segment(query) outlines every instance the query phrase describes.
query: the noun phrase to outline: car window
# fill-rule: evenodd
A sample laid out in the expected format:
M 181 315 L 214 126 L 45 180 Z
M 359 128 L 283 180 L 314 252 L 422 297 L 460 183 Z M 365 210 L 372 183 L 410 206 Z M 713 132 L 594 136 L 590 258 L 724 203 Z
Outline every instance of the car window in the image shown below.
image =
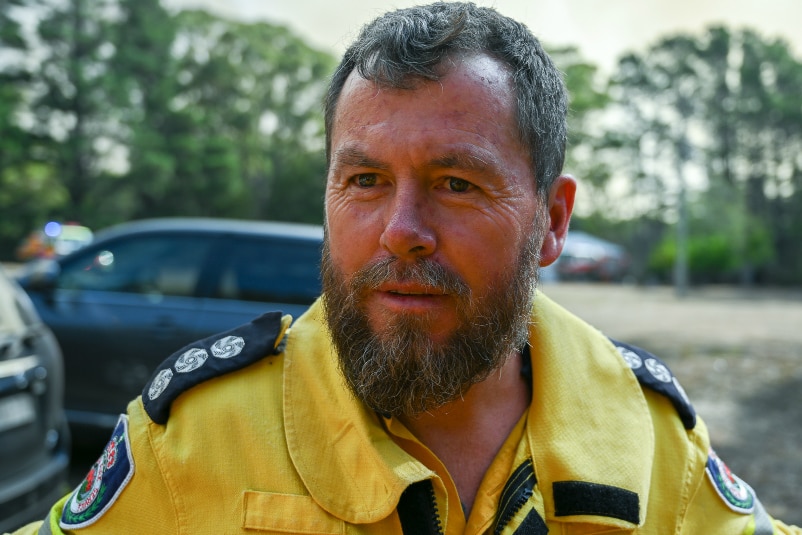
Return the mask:
M 190 296 L 194 294 L 204 261 L 212 245 L 212 239 L 192 236 L 166 235 L 138 236 L 112 243 L 82 255 L 79 259 L 63 267 L 58 286 L 65 289 L 96 290 L 133 293 Z
M 6 279 L 4 274 L 0 272 L 0 342 L 2 342 L 6 334 L 18 332 L 24 328 L 15 298 L 16 294 L 10 282 Z
M 239 238 L 233 243 L 224 265 L 219 287 L 215 293 L 216 297 L 252 301 L 298 304 L 310 304 L 320 293 L 319 271 L 320 255 L 320 245 L 314 242 L 296 242 L 284 240 L 272 240 Z

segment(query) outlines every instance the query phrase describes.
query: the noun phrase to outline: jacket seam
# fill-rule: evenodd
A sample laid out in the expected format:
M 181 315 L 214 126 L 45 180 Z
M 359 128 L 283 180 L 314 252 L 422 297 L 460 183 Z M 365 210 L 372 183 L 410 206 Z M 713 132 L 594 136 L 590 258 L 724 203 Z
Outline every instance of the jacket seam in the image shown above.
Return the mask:
M 162 459 L 162 449 L 160 446 L 160 442 L 153 434 L 154 427 L 158 425 L 152 422 L 148 422 L 147 431 L 148 444 L 153 454 L 160 475 L 165 485 L 172 510 L 176 526 L 176 533 L 179 535 L 183 532 L 185 523 L 182 519 L 181 508 L 179 504 L 180 494 L 174 490 L 179 486 L 173 480 Z
M 682 513 L 678 515 L 679 521 L 675 533 L 679 535 L 683 533 L 683 527 L 688 514 L 690 505 L 693 498 L 699 491 L 702 484 L 704 484 L 704 468 L 700 471 L 698 476 L 694 476 L 696 461 L 699 455 L 699 451 L 706 451 L 707 449 L 703 434 L 698 431 L 699 427 L 689 431 L 687 463 L 685 470 L 685 482 L 681 496 L 683 502 Z M 704 463 L 700 465 L 704 467 Z

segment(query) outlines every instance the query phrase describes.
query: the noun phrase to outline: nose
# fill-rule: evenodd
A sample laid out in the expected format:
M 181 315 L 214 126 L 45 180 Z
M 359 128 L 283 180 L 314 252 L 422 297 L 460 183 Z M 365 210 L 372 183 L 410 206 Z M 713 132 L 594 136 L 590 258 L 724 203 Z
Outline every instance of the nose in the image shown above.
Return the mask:
M 432 213 L 427 204 L 426 194 L 415 185 L 410 187 L 397 187 L 394 196 L 389 204 L 385 227 L 380 239 L 381 246 L 395 257 L 408 259 L 426 256 L 434 252 L 436 245 L 436 235 L 431 224 Z

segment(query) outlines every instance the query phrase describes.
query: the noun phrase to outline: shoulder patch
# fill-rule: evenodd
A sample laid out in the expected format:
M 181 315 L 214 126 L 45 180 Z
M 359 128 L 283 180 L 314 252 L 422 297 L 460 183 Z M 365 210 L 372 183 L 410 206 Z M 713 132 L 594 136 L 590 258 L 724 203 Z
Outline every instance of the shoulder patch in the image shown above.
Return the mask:
M 735 475 L 730 470 L 711 447 L 709 451 L 708 460 L 706 466 L 705 471 L 710 481 L 713 485 L 717 493 L 722 499 L 728 507 L 734 511 L 744 514 L 754 513 L 757 501 L 753 489 L 746 483 Z
M 282 324 L 282 312 L 269 312 L 244 325 L 190 344 L 179 350 L 164 361 L 157 369 L 143 389 L 142 398 L 145 410 L 154 422 L 163 425 L 168 421 L 171 404 L 180 395 L 195 386 L 205 381 L 243 368 L 267 356 L 279 353 L 281 348 L 275 343 L 283 331 Z
M 121 415 L 109 441 L 99 459 L 95 462 L 82 482 L 73 492 L 64 504 L 60 524 L 61 529 L 70 530 L 83 528 L 96 522 L 114 503 L 127 485 L 134 473 L 134 463 L 128 440 L 128 419 L 126 415 Z
M 696 412 L 679 382 L 666 365 L 654 355 L 643 349 L 611 339 L 610 339 L 624 360 L 633 372 L 642 386 L 667 396 L 679 414 L 681 420 L 686 429 L 693 429 L 696 424 Z

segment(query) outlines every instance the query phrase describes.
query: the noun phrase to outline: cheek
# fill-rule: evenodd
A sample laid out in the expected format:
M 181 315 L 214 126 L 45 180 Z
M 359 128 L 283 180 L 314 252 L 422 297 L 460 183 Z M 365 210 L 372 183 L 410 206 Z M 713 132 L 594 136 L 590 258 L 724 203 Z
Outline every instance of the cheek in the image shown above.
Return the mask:
M 509 222 L 505 225 L 489 225 L 460 229 L 460 232 L 454 232 L 452 243 L 454 247 L 460 249 L 453 252 L 448 256 L 458 263 L 461 271 L 471 278 L 473 283 L 481 287 L 491 284 L 497 284 L 499 280 L 508 276 L 511 270 L 517 269 L 521 252 L 527 245 L 529 234 L 525 234 L 524 227 L 528 233 L 531 229 L 516 222 Z
M 378 237 L 374 229 L 375 225 L 371 225 L 366 217 L 352 204 L 339 202 L 334 200 L 326 203 L 326 212 L 327 230 L 332 263 L 347 275 L 354 272 L 368 262 L 378 246 Z

